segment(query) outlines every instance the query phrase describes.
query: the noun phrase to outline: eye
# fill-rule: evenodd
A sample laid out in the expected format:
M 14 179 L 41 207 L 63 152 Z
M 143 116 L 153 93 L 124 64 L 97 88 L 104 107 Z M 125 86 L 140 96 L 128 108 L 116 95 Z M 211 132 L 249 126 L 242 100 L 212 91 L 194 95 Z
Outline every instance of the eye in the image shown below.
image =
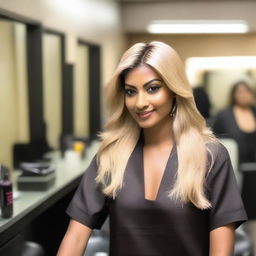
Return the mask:
M 156 93 L 160 88 L 160 86 L 151 86 L 146 90 L 150 93 Z
M 125 94 L 128 96 L 132 96 L 137 92 L 135 90 L 131 89 L 125 89 Z

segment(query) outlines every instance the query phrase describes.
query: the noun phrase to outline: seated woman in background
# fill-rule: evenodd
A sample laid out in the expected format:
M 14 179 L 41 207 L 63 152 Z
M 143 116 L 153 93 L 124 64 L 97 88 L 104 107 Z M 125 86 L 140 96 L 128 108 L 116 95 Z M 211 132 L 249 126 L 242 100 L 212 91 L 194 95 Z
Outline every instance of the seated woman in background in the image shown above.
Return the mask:
M 255 98 L 254 93 L 252 89 L 247 83 L 243 81 L 238 81 L 233 87 L 231 91 L 231 106 L 219 113 L 216 118 L 215 122 L 213 126 L 213 130 L 215 134 L 221 137 L 226 137 L 233 138 L 238 143 L 239 153 L 239 163 L 248 162 L 256 162 L 256 110 L 254 106 Z

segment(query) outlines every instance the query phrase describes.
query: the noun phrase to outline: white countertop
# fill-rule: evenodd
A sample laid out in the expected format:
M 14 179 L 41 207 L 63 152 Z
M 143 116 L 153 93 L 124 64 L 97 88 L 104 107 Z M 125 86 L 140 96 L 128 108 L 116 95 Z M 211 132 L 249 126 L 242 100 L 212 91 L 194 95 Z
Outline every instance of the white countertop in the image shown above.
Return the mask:
M 46 191 L 18 191 L 16 184 L 16 179 L 20 172 L 16 170 L 13 174 L 13 193 L 14 191 L 13 216 L 8 219 L 4 219 L 0 217 L 0 233 L 7 229 L 16 222 L 24 217 L 33 210 L 41 205 L 51 199 L 51 197 L 65 189 L 66 186 L 71 183 L 82 175 L 90 163 L 93 157 L 97 151 L 99 145 L 99 141 L 93 141 L 86 151 L 86 155 L 83 159 L 75 152 L 71 151 L 67 151 L 64 158 L 61 159 L 60 152 L 52 152 L 46 156 L 52 158 L 52 163 L 56 170 L 56 179 L 54 185 Z

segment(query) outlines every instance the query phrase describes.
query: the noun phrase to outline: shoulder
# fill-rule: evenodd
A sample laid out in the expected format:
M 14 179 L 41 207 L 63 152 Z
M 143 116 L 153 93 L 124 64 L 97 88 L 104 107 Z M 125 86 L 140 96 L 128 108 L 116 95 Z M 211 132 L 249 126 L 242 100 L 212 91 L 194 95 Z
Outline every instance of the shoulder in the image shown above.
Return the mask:
M 215 141 L 211 141 L 206 143 L 207 156 L 208 155 L 210 154 L 215 159 L 224 158 L 224 159 L 229 156 L 228 151 L 224 145 L 218 140 L 216 139 Z
M 229 107 L 221 111 L 217 114 L 217 118 L 230 117 L 232 114 L 232 107 Z
M 216 140 L 217 141 L 206 143 L 207 159 L 207 169 L 210 173 L 213 170 L 220 169 L 221 166 L 226 162 L 230 162 L 230 157 L 227 149 L 226 148 L 220 141 Z
M 89 168 L 97 169 L 98 167 L 98 160 L 99 162 L 98 157 L 96 153 L 92 158 L 88 167 Z
M 97 155 L 94 155 L 93 157 L 87 166 L 87 168 L 85 170 L 84 177 L 89 176 L 96 176 L 98 171 L 98 162 Z

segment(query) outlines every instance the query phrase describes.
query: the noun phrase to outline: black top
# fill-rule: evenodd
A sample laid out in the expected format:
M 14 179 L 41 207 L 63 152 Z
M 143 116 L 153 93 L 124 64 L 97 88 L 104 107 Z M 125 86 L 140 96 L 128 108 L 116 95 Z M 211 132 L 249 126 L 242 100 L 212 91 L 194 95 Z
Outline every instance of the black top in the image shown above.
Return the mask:
M 210 114 L 211 104 L 208 96 L 204 88 L 205 87 L 200 86 L 193 89 L 193 94 L 197 108 L 201 114 L 204 118 L 210 118 Z
M 228 137 L 233 139 L 237 142 L 239 151 L 239 163 L 248 162 L 256 162 L 256 131 L 252 132 L 245 132 L 241 130 L 240 129 L 237 124 L 232 107 L 231 107 L 227 109 L 226 109 L 218 114 L 216 118 L 215 122 L 213 126 L 213 130 L 216 135 L 220 137 Z M 256 111 L 253 107 L 252 110 L 256 119 Z
M 122 189 L 118 194 L 115 200 L 105 197 L 94 181 L 97 171 L 96 158 L 93 159 L 84 176 L 66 212 L 75 220 L 93 229 L 100 228 L 108 215 L 110 215 L 110 256 L 161 256 L 172 255 L 193 256 L 209 255 L 209 232 L 214 229 L 229 223 L 235 222 L 237 227 L 247 218 L 233 172 L 229 156 L 226 149 L 220 144 L 208 144 L 213 154 L 213 163 L 210 154 L 208 154 L 209 163 L 207 169 L 209 170 L 210 162 L 212 162 L 212 169 L 208 172 L 205 183 L 207 195 L 213 207 L 208 210 L 200 210 L 190 203 L 186 204 L 168 198 L 167 194 L 175 180 L 178 164 L 176 146 L 174 146 L 169 157 L 160 186 L 155 202 L 144 198 L 143 144 L 140 139 L 129 159 L 125 172 Z

